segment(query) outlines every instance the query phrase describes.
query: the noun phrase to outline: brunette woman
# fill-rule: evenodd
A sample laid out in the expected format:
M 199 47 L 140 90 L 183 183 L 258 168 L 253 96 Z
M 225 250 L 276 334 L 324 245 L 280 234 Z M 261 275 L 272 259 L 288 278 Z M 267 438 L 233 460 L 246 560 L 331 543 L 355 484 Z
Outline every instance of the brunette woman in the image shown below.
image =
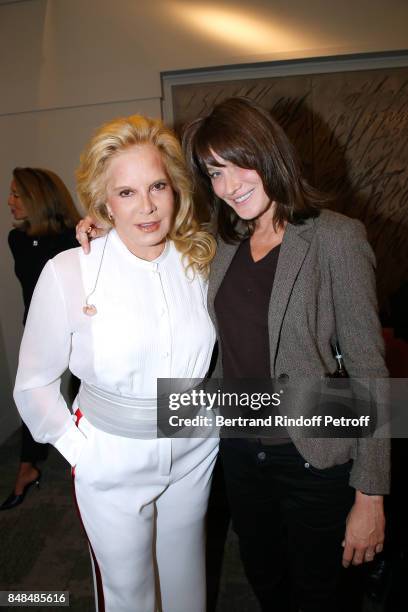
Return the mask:
M 332 346 L 339 343 L 349 376 L 363 378 L 387 377 L 382 338 L 378 317 L 374 273 L 374 258 L 361 223 L 321 208 L 325 198 L 304 179 L 294 147 L 270 114 L 248 99 L 232 98 L 218 104 L 209 114 L 192 122 L 185 130 L 184 147 L 188 163 L 195 178 L 196 192 L 210 205 L 218 240 L 217 254 L 212 264 L 208 296 L 208 310 L 217 330 L 220 351 L 215 375 L 220 377 L 277 379 L 280 389 L 299 379 L 319 379 L 337 369 Z M 292 602 L 301 612 L 325 612 L 341 608 L 338 589 L 341 567 L 372 560 L 382 548 L 384 533 L 383 494 L 388 492 L 389 467 L 388 440 L 365 439 L 313 439 L 296 436 L 296 431 L 282 431 L 267 439 L 222 439 L 220 449 L 234 528 L 237 534 L 246 573 L 264 611 L 289 611 Z M 292 409 L 302 415 L 302 397 Z

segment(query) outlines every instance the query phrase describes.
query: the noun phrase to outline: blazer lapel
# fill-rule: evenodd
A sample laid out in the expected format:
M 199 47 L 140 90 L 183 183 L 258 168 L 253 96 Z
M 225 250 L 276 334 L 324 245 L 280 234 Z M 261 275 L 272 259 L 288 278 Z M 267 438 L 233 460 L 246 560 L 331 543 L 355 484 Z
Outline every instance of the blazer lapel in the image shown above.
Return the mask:
M 216 255 L 211 265 L 208 290 L 208 296 L 207 301 L 209 314 L 215 327 L 216 325 L 216 319 L 214 305 L 215 297 L 227 270 L 240 244 L 241 243 L 228 244 L 220 240 L 219 239 Z
M 271 377 L 275 376 L 275 364 L 280 332 L 284 317 L 288 304 L 292 289 L 309 248 L 311 239 L 311 224 L 314 220 L 308 220 L 305 224 L 296 226 L 288 223 L 285 232 L 281 246 L 277 268 L 269 304 L 268 321 L 270 344 Z
M 287 224 L 280 251 L 278 263 L 269 306 L 268 321 L 270 344 L 271 376 L 275 375 L 274 368 L 280 332 L 283 320 L 292 289 L 309 247 L 314 231 L 314 219 L 309 219 L 302 225 Z M 210 272 L 207 303 L 209 314 L 217 330 L 217 325 L 214 306 L 215 297 L 230 264 L 238 248 L 240 243 L 229 244 L 219 241 L 216 255 L 212 263 Z

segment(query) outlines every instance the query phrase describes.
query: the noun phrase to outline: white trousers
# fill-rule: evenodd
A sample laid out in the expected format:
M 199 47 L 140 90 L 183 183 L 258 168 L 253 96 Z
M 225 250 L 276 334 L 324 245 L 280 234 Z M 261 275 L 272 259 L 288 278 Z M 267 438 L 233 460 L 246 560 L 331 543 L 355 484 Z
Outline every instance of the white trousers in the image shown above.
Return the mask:
M 89 541 L 94 568 L 96 608 L 99 612 L 156 612 L 205 612 L 205 535 L 204 524 L 212 472 L 218 448 L 218 440 L 214 438 L 138 440 L 111 435 L 95 428 L 85 417 L 81 417 L 78 426 L 88 438 L 74 471 L 74 481 L 77 504 L 83 525 Z

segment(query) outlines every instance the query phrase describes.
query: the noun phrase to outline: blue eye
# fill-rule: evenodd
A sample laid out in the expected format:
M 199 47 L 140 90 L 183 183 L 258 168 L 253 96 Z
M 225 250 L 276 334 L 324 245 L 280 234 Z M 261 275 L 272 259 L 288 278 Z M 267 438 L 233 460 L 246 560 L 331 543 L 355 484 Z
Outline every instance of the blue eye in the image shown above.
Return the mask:
M 216 170 L 212 170 L 208 172 L 209 178 L 212 180 L 220 176 L 220 171 Z

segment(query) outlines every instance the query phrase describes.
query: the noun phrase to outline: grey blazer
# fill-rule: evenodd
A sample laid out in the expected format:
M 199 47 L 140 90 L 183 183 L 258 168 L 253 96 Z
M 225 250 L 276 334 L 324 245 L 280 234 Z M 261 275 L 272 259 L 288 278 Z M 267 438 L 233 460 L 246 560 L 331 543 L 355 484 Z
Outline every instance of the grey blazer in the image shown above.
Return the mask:
M 318 218 L 308 220 L 302 225 L 287 224 L 280 252 L 268 313 L 271 376 L 282 380 L 322 376 L 337 369 L 331 346 L 335 338 L 339 341 L 347 371 L 351 377 L 365 378 L 389 376 L 384 361 L 384 347 L 378 315 L 374 270 L 375 258 L 365 236 L 365 231 L 361 222 L 324 209 Z M 382 439 L 318 438 L 294 438 L 294 442 L 300 453 L 311 465 L 321 469 L 353 460 L 349 484 L 362 492 L 374 494 L 388 493 L 389 487 L 389 440 Z M 215 296 L 239 244 L 229 245 L 220 240 L 210 275 L 208 295 L 208 310 L 217 330 L 217 325 L 214 307 Z M 222 353 L 220 349 L 214 376 L 222 378 Z

